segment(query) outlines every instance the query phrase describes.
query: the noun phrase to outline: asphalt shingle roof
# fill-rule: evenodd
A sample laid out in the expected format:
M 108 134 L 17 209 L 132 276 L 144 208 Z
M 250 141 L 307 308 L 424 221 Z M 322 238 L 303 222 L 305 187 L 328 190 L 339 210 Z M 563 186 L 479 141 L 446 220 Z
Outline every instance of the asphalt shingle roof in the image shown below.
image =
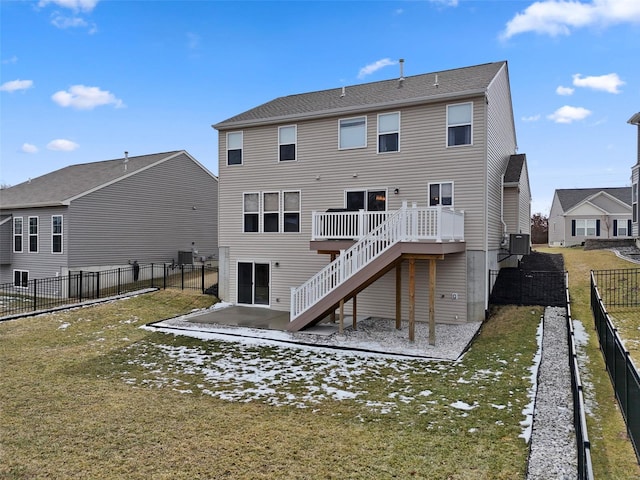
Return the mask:
M 504 183 L 518 183 L 522 174 L 523 166 L 526 160 L 526 154 L 515 154 L 511 155 L 508 163 L 504 178 Z
M 421 101 L 430 101 L 468 94 L 479 94 L 485 91 L 500 69 L 507 66 L 506 60 L 491 63 L 406 77 L 401 83 L 398 78 L 382 81 L 349 86 L 339 88 L 279 97 L 214 125 L 215 129 L 225 129 L 281 121 L 288 119 L 302 119 L 385 106 L 401 105 Z
M 0 209 L 21 208 L 32 206 L 59 205 L 72 198 L 124 177 L 155 163 L 182 152 L 180 150 L 171 152 L 129 157 L 125 167 L 124 157 L 119 159 L 73 165 L 60 169 L 0 191 Z
M 631 187 L 616 187 L 612 188 L 595 188 L 573 189 L 557 189 L 556 192 L 564 213 L 586 199 L 600 192 L 605 192 L 628 205 L 631 205 Z

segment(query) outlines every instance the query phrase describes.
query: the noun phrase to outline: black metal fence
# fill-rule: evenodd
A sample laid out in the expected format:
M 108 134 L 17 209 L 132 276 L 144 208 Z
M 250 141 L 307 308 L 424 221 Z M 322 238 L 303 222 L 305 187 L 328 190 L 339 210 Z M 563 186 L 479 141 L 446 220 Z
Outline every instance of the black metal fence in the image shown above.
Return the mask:
M 565 272 L 559 271 L 528 271 L 516 268 L 503 268 L 497 271 L 493 270 L 489 271 L 489 303 L 496 305 L 535 305 L 564 307 L 566 303 L 565 293 Z
M 591 444 L 588 436 L 584 395 L 584 389 L 579 372 L 578 358 L 577 354 L 575 334 L 571 312 L 571 305 L 567 278 L 565 284 L 565 293 L 567 313 L 568 342 L 569 356 L 569 365 L 571 373 L 571 379 L 574 414 L 574 427 L 576 432 L 576 436 L 578 455 L 578 478 L 581 480 L 593 480 L 594 476 L 591 455 Z
M 115 296 L 148 288 L 175 288 L 200 290 L 203 294 L 217 284 L 217 268 L 201 265 L 147 264 L 101 271 L 84 271 L 72 272 L 68 275 L 31 280 L 18 286 L 13 283 L 0 284 L 0 317 L 11 316 L 52 309 L 60 306 L 78 303 L 85 301 Z
M 595 281 L 604 304 L 608 307 L 636 307 L 640 306 L 640 269 L 616 269 L 612 270 L 604 270 L 592 271 L 592 275 Z
M 607 370 L 610 376 L 619 405 L 626 423 L 628 435 L 635 450 L 636 456 L 640 463 L 640 375 L 611 320 L 605 306 L 608 304 L 601 295 L 599 280 L 605 279 L 605 289 L 613 285 L 622 285 L 620 279 L 613 281 L 615 271 L 591 271 L 591 306 L 599 339 L 600 347 L 604 357 Z M 610 297 L 613 302 L 619 301 L 626 296 L 617 294 Z M 628 275 L 621 271 L 617 271 L 620 276 Z

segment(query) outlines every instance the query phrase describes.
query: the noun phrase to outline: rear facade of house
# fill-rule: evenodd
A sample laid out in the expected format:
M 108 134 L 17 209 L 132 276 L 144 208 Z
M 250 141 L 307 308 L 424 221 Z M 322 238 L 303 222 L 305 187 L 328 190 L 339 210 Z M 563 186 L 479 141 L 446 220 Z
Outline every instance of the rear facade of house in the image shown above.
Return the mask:
M 141 264 L 177 262 L 180 250 L 190 252 L 194 244 L 200 257 L 217 259 L 218 248 L 217 241 L 217 178 L 185 151 L 176 151 L 70 166 L 0 192 L 0 284 L 13 282 L 17 286 L 25 286 L 29 280 L 66 275 L 70 272 L 104 270 L 130 266 L 134 260 Z
M 434 218 L 434 229 L 421 237 L 403 238 L 394 257 L 372 269 L 349 290 L 330 300 L 313 315 L 321 316 L 334 309 L 338 299 L 347 300 L 346 309 L 357 298 L 357 315 L 395 317 L 399 310 L 405 319 L 415 300 L 415 320 L 427 321 L 430 307 L 435 307 L 436 322 L 457 323 L 484 320 L 487 305 L 489 269 L 498 269 L 508 233 L 530 233 L 530 198 L 526 162 L 521 162 L 521 174 L 513 176 L 516 182 L 505 185 L 507 166 L 517 152 L 507 62 L 495 63 L 279 98 L 214 125 L 219 133 L 220 222 L 220 296 L 226 301 L 287 311 L 300 308 L 292 303 L 301 286 L 364 237 L 376 244 L 376 235 L 386 235 L 385 229 L 373 231 L 405 207 L 407 218 Z M 443 223 L 450 220 L 457 226 L 453 236 Z M 306 293 L 320 303 L 327 293 Z M 505 208 L 505 190 L 512 199 Z M 415 282 L 415 294 L 406 290 Z

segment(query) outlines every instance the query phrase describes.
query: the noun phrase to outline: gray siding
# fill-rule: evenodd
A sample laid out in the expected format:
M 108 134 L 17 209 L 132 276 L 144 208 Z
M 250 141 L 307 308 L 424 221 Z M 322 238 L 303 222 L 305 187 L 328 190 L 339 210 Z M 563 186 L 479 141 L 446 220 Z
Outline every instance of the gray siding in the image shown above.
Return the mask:
M 506 226 L 506 233 L 518 233 L 519 225 L 519 196 L 518 189 L 514 187 L 504 188 L 504 202 L 503 213 Z
M 13 270 L 29 271 L 29 279 L 51 277 L 62 274 L 67 263 L 68 241 L 68 217 L 66 207 L 48 207 L 46 208 L 39 208 L 15 210 L 12 217 L 22 217 L 24 222 L 23 251 L 19 253 L 12 253 L 11 265 L 4 265 L 1 271 L 0 283 L 13 282 Z M 52 215 L 63 215 L 63 253 L 52 253 Z M 29 217 L 38 217 L 38 252 L 29 252 Z M 13 251 L 13 224 L 9 222 L 10 237 L 8 247 Z
M 554 193 L 554 197 L 552 203 L 549 216 L 548 225 L 549 238 L 548 241 L 550 246 L 557 246 L 564 245 L 565 240 L 566 224 L 562 207 L 558 198 L 557 193 Z M 569 223 L 569 225 L 569 235 L 571 232 Z
M 516 233 L 531 234 L 531 218 L 532 214 L 531 209 L 531 196 L 527 165 L 525 164 L 520 179 L 518 205 L 519 209 L 518 228 Z
M 175 157 L 88 194 L 71 202 L 66 230 L 70 237 L 69 254 L 69 269 L 91 266 L 120 265 L 135 260 L 141 263 L 178 261 L 178 250 L 190 250 L 194 241 L 201 256 L 217 255 L 218 181 L 184 153 Z

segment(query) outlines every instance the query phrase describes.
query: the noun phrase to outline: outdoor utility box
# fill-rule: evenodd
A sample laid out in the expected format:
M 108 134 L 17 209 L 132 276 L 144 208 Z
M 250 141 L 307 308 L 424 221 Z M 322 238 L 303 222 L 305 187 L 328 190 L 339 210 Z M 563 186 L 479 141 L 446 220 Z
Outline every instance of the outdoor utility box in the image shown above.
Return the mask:
M 509 251 L 510 255 L 526 255 L 530 254 L 530 234 L 510 234 Z
M 178 264 L 181 265 L 185 265 L 192 264 L 193 262 L 193 255 L 192 251 L 188 250 L 182 250 L 178 252 Z

